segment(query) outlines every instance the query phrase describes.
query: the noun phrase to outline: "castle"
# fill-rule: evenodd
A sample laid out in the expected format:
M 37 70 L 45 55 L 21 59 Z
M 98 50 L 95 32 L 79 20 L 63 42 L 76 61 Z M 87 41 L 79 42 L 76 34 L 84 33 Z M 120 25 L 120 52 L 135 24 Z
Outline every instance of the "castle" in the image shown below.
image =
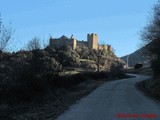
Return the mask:
M 91 34 L 87 34 L 87 41 L 80 41 L 74 38 L 73 34 L 71 37 L 72 38 L 67 38 L 67 37 L 63 35 L 63 36 L 57 39 L 58 38 L 52 38 L 51 36 L 50 41 L 50 42 L 49 46 L 52 47 L 56 47 L 54 46 L 58 47 L 67 46 L 65 45 L 70 46 L 71 46 L 74 51 L 77 47 L 78 48 L 85 46 L 91 49 L 95 49 L 96 50 L 104 48 L 109 51 L 112 51 L 112 49 L 111 45 L 99 45 L 98 42 L 98 35 L 93 33 Z

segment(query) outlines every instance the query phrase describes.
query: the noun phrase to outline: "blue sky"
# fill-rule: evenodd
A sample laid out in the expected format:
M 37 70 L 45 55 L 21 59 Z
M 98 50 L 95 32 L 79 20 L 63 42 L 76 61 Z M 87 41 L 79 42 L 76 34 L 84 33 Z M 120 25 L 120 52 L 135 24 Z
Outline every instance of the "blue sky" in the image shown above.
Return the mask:
M 0 12 L 4 23 L 7 25 L 11 23 L 11 27 L 15 29 L 14 38 L 11 42 L 11 49 L 17 50 L 25 47 L 25 46 L 29 40 L 36 36 L 41 38 L 42 41 L 48 41 L 50 35 L 55 38 L 62 36 L 63 34 L 69 37 L 73 34 L 79 40 L 86 40 L 87 33 L 97 33 L 99 38 L 99 43 L 111 44 L 115 50 L 116 55 L 120 57 L 126 55 L 135 51 L 138 47 L 140 43 L 140 31 L 146 23 L 149 16 L 149 12 L 157 0 L 0 0 Z

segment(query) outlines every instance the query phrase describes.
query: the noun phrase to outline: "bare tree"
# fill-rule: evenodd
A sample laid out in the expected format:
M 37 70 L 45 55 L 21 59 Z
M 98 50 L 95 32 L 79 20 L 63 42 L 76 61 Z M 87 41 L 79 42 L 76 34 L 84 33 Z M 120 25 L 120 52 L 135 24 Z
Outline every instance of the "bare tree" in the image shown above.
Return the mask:
M 5 50 L 8 44 L 11 39 L 12 35 L 14 33 L 14 29 L 13 31 L 11 27 L 6 27 L 3 25 L 1 15 L 0 16 L 0 50 L 3 51 Z
M 160 62 L 160 51 L 159 47 L 160 43 L 160 0 L 159 0 L 157 4 L 153 7 L 153 14 L 151 14 L 151 17 L 148 23 L 144 29 L 143 30 L 141 36 L 142 40 L 145 45 L 147 44 L 148 45 L 144 48 L 146 48 L 147 52 L 144 52 L 148 54 L 147 55 L 151 56 L 152 62 L 151 64 L 155 75 L 155 77 L 159 76 L 160 72 L 160 66 L 159 68 Z
M 105 45 L 104 45 L 99 46 L 98 44 L 98 49 L 97 50 L 93 50 L 93 55 L 92 59 L 94 60 L 97 67 L 97 71 L 100 72 L 100 66 L 102 62 L 103 62 L 103 63 L 107 61 L 105 61 L 107 57 L 107 50 L 105 49 Z
M 43 40 L 43 44 L 42 47 L 45 48 L 49 45 L 49 41 Z
M 31 50 L 40 49 L 41 47 L 40 38 L 36 37 L 33 38 L 33 39 L 28 42 L 27 46 L 27 50 Z

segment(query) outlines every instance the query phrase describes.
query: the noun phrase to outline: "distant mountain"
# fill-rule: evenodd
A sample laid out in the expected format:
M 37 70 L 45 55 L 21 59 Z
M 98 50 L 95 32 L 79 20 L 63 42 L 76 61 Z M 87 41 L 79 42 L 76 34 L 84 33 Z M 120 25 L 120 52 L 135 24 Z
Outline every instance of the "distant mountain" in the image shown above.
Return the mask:
M 128 61 L 129 67 L 133 67 L 136 65 L 134 64 L 141 63 L 145 66 L 148 66 L 149 65 L 149 61 L 150 61 L 149 57 L 144 56 L 144 54 L 146 46 L 144 47 L 143 47 L 132 53 L 128 55 L 121 57 L 121 59 L 123 59 L 127 64 L 127 58 L 128 56 Z

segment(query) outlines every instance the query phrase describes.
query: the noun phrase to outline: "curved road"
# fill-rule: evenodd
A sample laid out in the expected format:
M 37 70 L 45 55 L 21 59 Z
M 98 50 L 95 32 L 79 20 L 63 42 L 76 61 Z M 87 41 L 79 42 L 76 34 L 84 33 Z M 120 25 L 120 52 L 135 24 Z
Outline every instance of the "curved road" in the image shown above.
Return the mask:
M 145 96 L 144 95 L 143 93 L 136 89 L 134 85 L 138 82 L 146 79 L 150 77 L 148 76 L 144 76 L 136 75 L 136 77 L 135 78 L 131 78 L 105 83 L 90 94 L 87 97 L 83 98 L 75 104 L 70 107 L 66 112 L 58 117 L 57 120 L 160 120 L 160 104 L 159 102 L 149 98 Z

